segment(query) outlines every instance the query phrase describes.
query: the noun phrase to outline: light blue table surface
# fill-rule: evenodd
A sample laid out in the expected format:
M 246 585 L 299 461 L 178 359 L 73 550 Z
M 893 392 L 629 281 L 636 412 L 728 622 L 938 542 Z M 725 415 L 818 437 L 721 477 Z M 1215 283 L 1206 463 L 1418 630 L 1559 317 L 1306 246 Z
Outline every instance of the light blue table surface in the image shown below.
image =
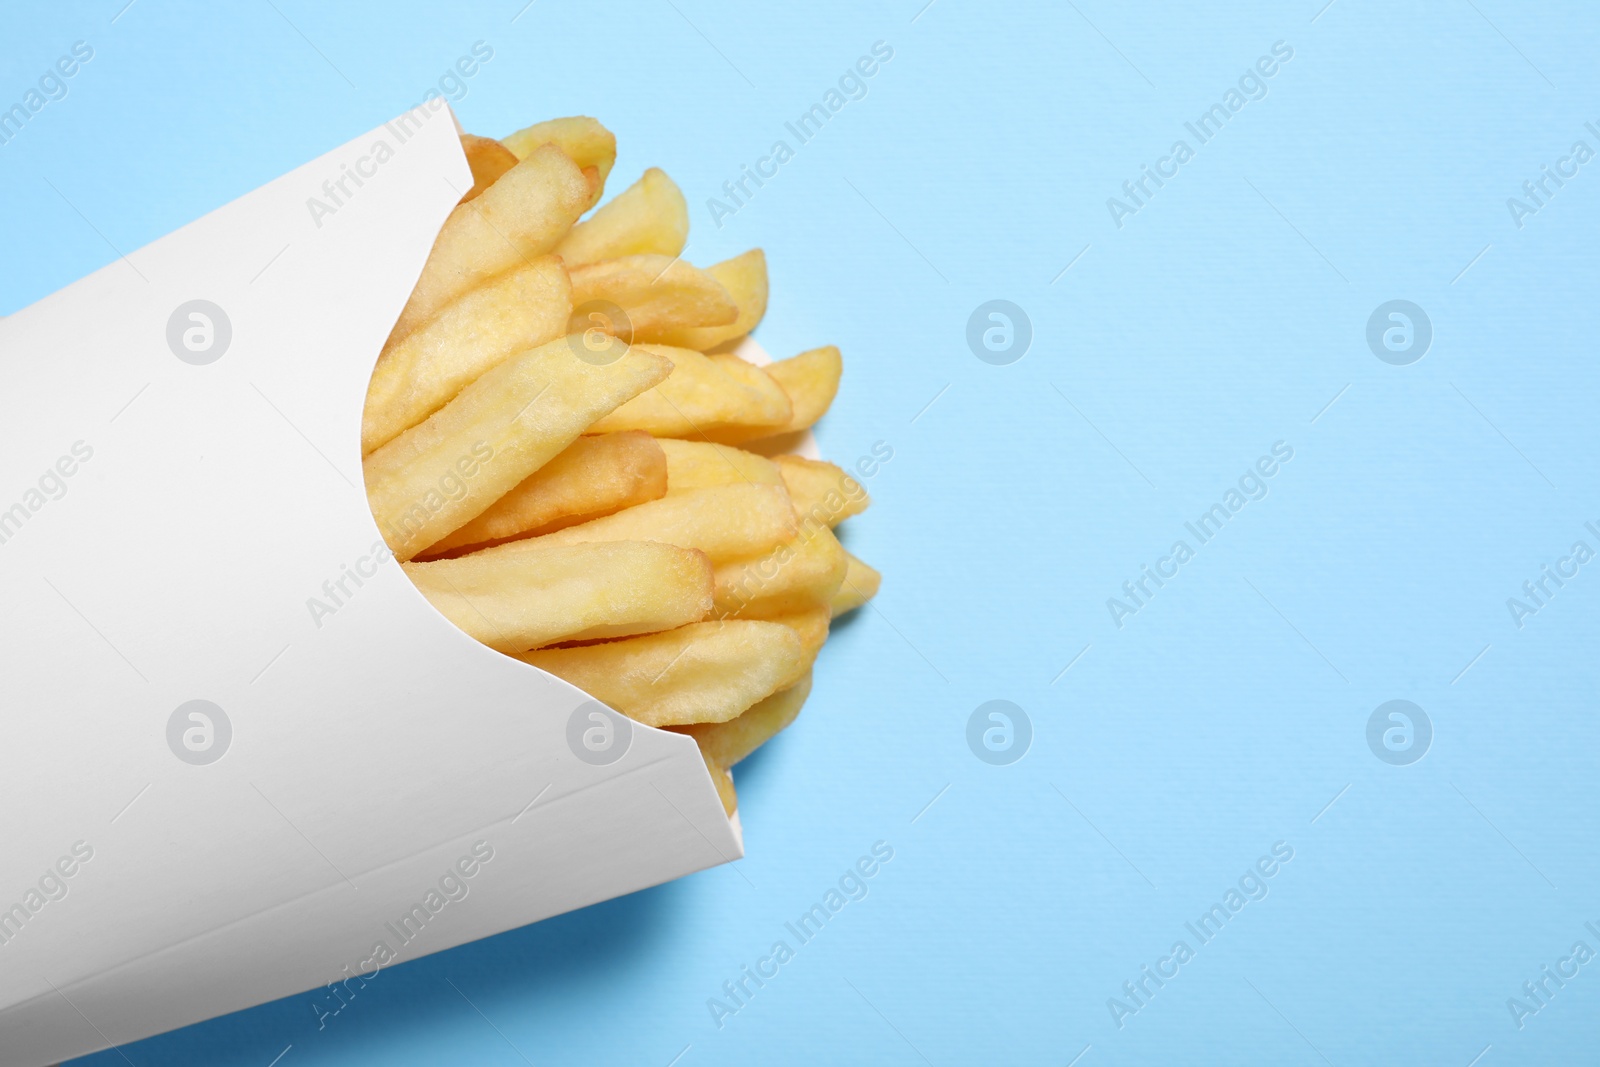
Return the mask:
M 873 510 L 847 524 L 846 544 L 886 573 L 878 602 L 836 628 L 799 723 L 739 771 L 744 861 L 388 970 L 323 1029 L 302 995 L 91 1057 L 93 1065 L 533 1064 L 1535 1064 L 1600 1062 L 1600 911 L 1595 707 L 1600 561 L 1600 496 L 1595 435 L 1600 121 L 1594 6 L 1475 0 L 1210 5 L 921 1 L 778 6 L 686 0 L 356 4 L 106 1 L 3 6 L 0 108 L 20 100 L 80 40 L 94 53 L 0 150 L 0 311 L 14 311 L 416 104 L 479 41 L 493 58 L 446 90 L 469 130 L 501 135 L 537 118 L 593 113 L 619 135 L 614 190 L 655 164 L 679 181 L 692 207 L 691 260 L 707 264 L 757 244 L 768 250 L 774 300 L 758 336 L 777 356 L 833 341 L 846 353 L 844 387 L 818 434 L 826 455 L 848 462 L 886 446 L 894 455 L 869 481 Z M 894 857 L 806 944 L 786 930 L 879 842 Z M 1025 355 L 968 346 L 969 317 L 990 300 L 1012 301 L 1032 329 Z M 892 54 L 804 145 L 787 128 L 878 43 Z M 794 154 L 730 215 L 707 204 L 780 139 Z M 738 1002 L 723 992 L 781 939 L 794 956 Z M 993 700 L 1012 701 L 1010 751 L 998 719 L 969 746 L 969 718 Z M 1395 299 L 1421 310 L 1381 322 L 1369 346 L 1368 318 Z M 1417 709 L 1381 723 L 1369 745 L 1368 719 L 1395 699 Z

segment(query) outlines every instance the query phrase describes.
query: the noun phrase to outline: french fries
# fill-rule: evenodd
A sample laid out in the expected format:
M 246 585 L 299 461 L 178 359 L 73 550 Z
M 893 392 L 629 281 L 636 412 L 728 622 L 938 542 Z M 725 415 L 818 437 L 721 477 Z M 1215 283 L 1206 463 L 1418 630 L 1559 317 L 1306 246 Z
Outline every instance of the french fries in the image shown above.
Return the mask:
M 452 554 L 464 548 L 482 548 L 575 525 L 662 497 L 667 491 L 668 466 L 661 444 L 647 434 L 637 431 L 580 438 L 475 518 L 423 553 L 425 559 Z
M 558 642 L 642 634 L 685 625 L 703 618 L 710 598 L 711 562 L 700 552 L 657 543 L 624 541 L 573 545 L 536 545 L 514 554 L 493 555 L 480 553 L 455 559 L 405 564 L 406 573 L 434 606 L 467 634 L 504 653 L 514 654 Z
M 836 395 L 842 374 L 842 360 L 839 350 L 833 346 L 825 346 L 771 364 L 762 369 L 782 388 L 791 403 L 792 415 L 783 425 L 762 427 L 733 427 L 721 432 L 718 439 L 726 443 L 737 444 L 778 435 L 793 435 L 810 428 L 827 411 Z
M 573 442 L 597 417 L 667 377 L 672 363 L 638 345 L 612 364 L 598 365 L 574 357 L 571 339 L 563 338 L 515 356 L 487 372 L 422 424 L 412 428 L 366 457 L 365 472 L 368 496 L 387 544 L 403 562 L 476 516 Z
M 683 250 L 687 240 L 689 225 L 687 202 L 677 186 L 662 170 L 651 168 L 632 186 L 598 209 L 590 218 L 575 225 L 555 250 L 571 269 L 609 259 L 644 254 L 677 257 Z
M 836 618 L 863 605 L 875 596 L 881 583 L 881 574 L 847 551 L 847 565 L 845 575 L 839 589 L 829 601 L 830 617 Z
M 848 556 L 828 527 L 819 525 L 800 530 L 799 534 L 764 553 L 730 561 L 719 561 L 716 569 L 714 610 L 719 617 L 765 618 L 774 615 L 828 607 L 848 572 Z
M 751 332 L 765 315 L 768 299 L 768 278 L 765 257 L 761 249 L 754 249 L 710 267 L 705 271 L 725 288 L 739 309 L 737 318 L 725 325 L 696 326 L 687 325 L 666 333 L 659 339 L 664 343 L 705 352 L 730 346 Z
M 463 135 L 461 139 L 463 148 L 474 179 L 474 185 L 462 199 L 464 203 L 478 196 L 518 162 L 518 157 L 498 141 L 474 135 Z
M 362 431 L 363 454 L 367 454 L 426 419 L 477 378 L 515 352 L 532 348 L 564 335 L 571 310 L 571 283 L 558 257 L 544 255 L 513 268 L 498 277 L 459 296 L 418 329 L 386 344 L 374 371 L 367 398 Z
M 832 528 L 871 504 L 861 483 L 833 464 L 785 454 L 833 403 L 843 370 L 838 349 L 824 346 L 762 368 L 732 353 L 767 313 L 769 286 L 765 255 L 759 248 L 702 269 L 681 259 L 689 235 L 686 198 L 668 176 L 655 168 L 579 222 L 598 201 L 616 158 L 615 136 L 592 118 L 578 116 L 534 124 L 501 140 L 462 137 L 474 185 L 450 215 L 374 369 L 363 416 L 362 446 L 369 503 L 382 535 L 418 591 L 460 631 L 489 647 L 557 676 L 647 726 L 672 728 L 694 738 L 726 812 L 738 807 L 730 768 L 796 719 L 833 620 L 876 594 L 881 575 L 842 548 Z
M 785 420 L 792 421 L 794 413 L 793 404 L 783 386 L 764 369 L 732 353 L 713 353 L 707 357 L 717 369 L 743 386 L 753 401 L 751 406 L 757 417 L 781 422 Z M 752 425 L 751 419 L 733 420 L 735 425 Z
M 769 375 L 778 382 L 790 399 L 793 407 L 793 415 L 789 423 L 777 432 L 791 433 L 810 428 L 825 414 L 836 396 L 842 374 L 842 357 L 836 346 L 824 346 L 772 364 L 768 369 Z
M 812 688 L 813 673 L 808 670 L 797 683 L 764 699 L 733 719 L 724 722 L 668 727 L 694 738 L 712 775 L 726 812 L 731 816 L 736 809 L 737 799 L 728 769 L 741 761 L 795 720 Z
M 640 254 L 596 262 L 571 270 L 575 313 L 568 332 L 580 332 L 594 324 L 584 312 L 593 304 L 621 310 L 600 316 L 602 328 L 617 328 L 623 341 L 654 341 L 681 324 L 718 325 L 734 323 L 739 311 L 726 289 L 710 274 L 676 258 L 662 255 Z
M 737 810 L 737 795 L 730 772 L 712 760 L 709 754 L 702 747 L 701 752 L 703 760 L 726 813 L 731 818 Z
M 757 703 L 733 719 L 718 723 L 692 724 L 673 728 L 694 737 L 711 761 L 725 768 L 735 765 L 792 722 L 797 716 L 812 687 L 812 674 L 808 671 L 793 685 L 777 692 Z
M 575 685 L 609 705 L 648 726 L 662 726 L 725 721 L 734 718 L 761 699 L 796 682 L 806 669 L 800 638 L 793 629 L 778 622 L 737 620 L 695 623 L 671 631 L 577 647 L 539 650 L 518 657 Z
M 663 451 L 667 467 L 667 493 L 675 493 L 697 488 L 733 484 L 787 485 L 777 464 L 764 457 L 732 447 L 708 442 L 661 439 L 657 442 Z
M 595 425 L 598 433 L 640 428 L 659 437 L 675 437 L 714 441 L 743 431 L 764 437 L 775 426 L 787 425 L 794 417 L 788 394 L 760 369 L 734 357 L 708 357 L 692 350 L 652 345 L 634 345 L 656 353 L 673 362 L 673 372 L 665 382 L 622 405 Z
M 391 335 L 391 339 L 406 336 L 458 296 L 510 268 L 551 251 L 589 204 L 593 186 L 580 168 L 560 149 L 550 144 L 534 151 L 504 174 L 481 195 L 458 206 L 447 218 L 416 286 Z
M 828 609 L 824 607 L 773 615 L 767 620 L 781 623 L 790 627 L 800 639 L 803 657 L 808 667 L 815 661 L 829 634 L 831 616 Z
M 807 669 L 800 681 L 767 697 L 736 717 L 722 723 L 697 723 L 669 728 L 694 738 L 708 766 L 719 769 L 726 776 L 728 769 L 769 741 L 800 715 L 800 709 L 811 692 L 811 672 Z M 725 807 L 731 815 L 737 802 L 730 803 L 733 781 L 730 777 L 726 791 L 717 785 Z
M 538 543 L 573 544 L 591 541 L 652 540 L 697 549 L 707 554 L 714 562 L 727 562 L 768 551 L 795 537 L 797 525 L 788 496 L 780 487 L 745 484 L 709 487 L 675 494 L 537 538 Z M 516 552 L 517 541 L 488 552 Z
M 774 461 L 793 502 L 797 514 L 803 521 L 807 518 L 834 527 L 844 519 L 863 512 L 870 504 L 870 498 L 859 482 L 834 464 L 791 455 L 779 455 Z
M 614 135 L 596 120 L 585 115 L 546 121 L 523 129 L 503 139 L 501 143 L 520 160 L 528 158 L 544 145 L 552 145 L 562 151 L 582 170 L 595 170 L 598 180 L 585 207 L 592 207 L 598 200 L 615 161 L 616 144 Z

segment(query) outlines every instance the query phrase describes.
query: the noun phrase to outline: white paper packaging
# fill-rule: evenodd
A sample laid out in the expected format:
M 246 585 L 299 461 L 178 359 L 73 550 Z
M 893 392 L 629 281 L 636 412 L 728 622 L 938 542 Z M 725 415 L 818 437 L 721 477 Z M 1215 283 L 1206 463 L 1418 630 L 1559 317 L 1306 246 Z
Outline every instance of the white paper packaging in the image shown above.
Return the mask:
M 369 372 L 447 214 L 472 182 L 449 109 L 412 111 L 0 322 L 0 601 L 8 607 L 0 655 L 5 743 L 0 749 L 0 1066 L 36 1067 L 305 990 L 306 1013 L 332 1012 L 391 965 L 739 858 L 743 848 L 690 738 L 629 723 L 568 684 L 477 644 L 439 616 L 389 560 L 363 493 L 358 429 Z

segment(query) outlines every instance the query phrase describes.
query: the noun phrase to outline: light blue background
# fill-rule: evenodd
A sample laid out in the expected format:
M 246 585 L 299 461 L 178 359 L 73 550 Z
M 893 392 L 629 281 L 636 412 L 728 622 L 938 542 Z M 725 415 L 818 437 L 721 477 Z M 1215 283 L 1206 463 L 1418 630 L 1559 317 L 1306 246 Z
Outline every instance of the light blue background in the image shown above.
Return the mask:
M 1598 160 L 1518 229 L 1505 202 L 1600 120 L 1593 6 L 1481 0 L 1190 5 L 896 0 L 778 7 L 693 0 L 367 4 L 106 2 L 4 5 L 0 102 L 8 105 L 79 38 L 96 56 L 0 154 L 0 312 L 23 306 L 410 107 L 479 39 L 495 50 L 455 107 L 467 127 L 493 136 L 545 116 L 594 113 L 619 135 L 613 191 L 658 164 L 684 187 L 694 214 L 689 258 L 707 264 L 756 244 L 768 250 L 774 298 L 759 336 L 776 355 L 836 341 L 848 361 L 841 397 L 818 433 L 826 455 L 849 462 L 881 440 L 894 448 L 846 542 L 887 574 L 878 605 L 836 628 L 804 716 L 738 773 L 748 856 L 743 862 L 389 970 L 321 1032 L 303 995 L 93 1057 L 92 1064 L 579 1064 L 1039 1063 L 1520 1064 L 1594 1061 L 1600 1032 L 1600 962 L 1591 963 L 1519 1031 L 1505 1003 L 1600 921 L 1595 708 L 1600 563 L 1592 563 L 1519 631 L 1505 602 L 1600 520 L 1595 444 Z M 1120 631 L 1105 604 L 1278 440 L 1295 449 L 1263 500 L 1251 503 Z M 704 203 L 880 39 L 895 57 L 747 206 L 717 230 Z M 879 839 L 895 858 L 721 1030 L 705 1005 Z M 1295 858 L 1121 1030 L 1106 1006 L 1199 915 L 1278 840 Z M 1400 368 L 1377 360 L 1363 338 L 1372 309 L 1395 297 L 1420 303 L 1436 331 L 1425 359 Z M 1011 767 L 982 764 L 965 743 L 968 714 L 990 699 L 1015 700 L 1033 721 L 1032 750 Z M 1390 767 L 1367 749 L 1367 716 L 1391 698 L 1421 704 L 1436 733 L 1420 763 Z M 1020 363 L 986 365 L 965 344 L 968 314 L 994 297 L 1026 308 L 1035 339 Z M 1182 130 L 1279 40 L 1295 56 L 1208 145 Z M 1119 230 L 1105 201 L 1183 136 L 1197 155 Z

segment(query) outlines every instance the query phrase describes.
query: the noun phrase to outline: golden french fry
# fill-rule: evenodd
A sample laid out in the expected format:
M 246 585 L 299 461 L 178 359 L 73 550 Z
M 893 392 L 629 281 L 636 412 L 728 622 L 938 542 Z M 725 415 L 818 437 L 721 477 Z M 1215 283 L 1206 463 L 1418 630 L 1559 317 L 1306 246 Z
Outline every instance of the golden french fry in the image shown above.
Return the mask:
M 651 167 L 636 183 L 599 208 L 587 219 L 576 224 L 555 250 L 571 269 L 608 259 L 641 254 L 652 254 L 676 257 L 683 251 L 689 231 L 688 208 L 682 192 L 663 171 Z
M 515 541 L 485 551 L 490 552 L 515 552 L 523 545 L 543 543 L 571 544 L 592 541 L 627 540 L 656 541 L 704 551 L 714 562 L 729 561 L 765 552 L 795 537 L 797 526 L 787 494 L 781 487 L 745 484 L 708 487 L 669 495 L 601 518 L 525 541 Z
M 390 337 L 399 338 L 414 330 L 452 300 L 490 278 L 553 250 L 588 204 L 591 185 L 578 166 L 560 149 L 553 147 L 532 152 L 479 196 L 455 208 L 441 229 L 419 279 Z
M 419 555 L 426 559 L 455 554 L 465 548 L 479 548 L 549 532 L 597 518 L 664 496 L 669 481 L 666 457 L 657 441 L 641 431 L 579 438 L 477 517 Z
M 777 465 L 769 459 L 734 447 L 701 441 L 688 441 L 662 437 L 657 442 L 665 454 L 668 493 L 720 485 L 754 484 L 767 485 L 784 485 L 784 480 Z
M 655 345 L 633 345 L 670 359 L 675 371 L 663 384 L 629 401 L 597 423 L 591 432 L 610 432 L 638 428 L 659 436 L 721 441 L 722 435 L 747 432 L 756 437 L 771 434 L 775 425 L 787 425 L 792 412 L 786 391 L 752 387 L 750 375 L 743 371 L 731 372 L 728 366 L 692 350 Z M 763 370 L 744 363 L 757 376 Z
M 545 121 L 525 128 L 502 139 L 501 143 L 519 159 L 526 159 L 544 144 L 554 144 L 582 169 L 595 168 L 599 182 L 584 210 L 597 202 L 614 163 L 616 154 L 615 136 L 595 119 L 585 116 L 576 116 Z
M 729 561 L 716 559 L 714 615 L 719 618 L 763 618 L 828 606 L 841 585 L 848 569 L 848 556 L 828 527 L 817 525 L 801 529 L 796 537 L 760 555 Z
M 637 721 L 652 726 L 727 721 L 770 694 L 795 683 L 805 671 L 799 638 L 789 626 L 755 619 L 696 623 L 664 632 L 577 647 L 541 649 L 517 657 L 567 681 Z
M 829 607 L 831 617 L 835 617 L 860 607 L 877 594 L 881 583 L 881 574 L 852 554 L 847 553 L 847 570 L 839 589 L 831 599 Z
M 592 214 L 616 159 L 615 136 L 592 117 L 574 116 L 531 125 L 501 140 L 462 135 L 474 185 L 445 223 L 371 376 L 362 426 L 363 465 L 370 506 L 388 545 L 418 589 L 451 623 L 479 641 L 560 677 L 644 724 L 693 736 L 726 813 L 735 816 L 739 802 L 730 769 L 795 719 L 812 688 L 812 670 L 834 619 L 877 593 L 882 576 L 841 547 L 831 528 L 871 504 L 862 483 L 838 466 L 792 454 L 838 393 L 843 361 L 831 345 L 760 367 L 733 352 L 764 317 L 770 289 L 765 255 L 759 248 L 700 270 L 683 261 L 690 219 L 683 191 L 655 167 Z
M 731 817 L 737 809 L 737 795 L 730 772 L 714 763 L 702 747 L 701 754 L 726 814 Z
M 447 560 L 403 564 L 407 575 L 437 609 L 466 634 L 503 653 L 514 654 L 554 642 L 619 637 L 677 627 L 704 617 L 711 597 L 711 562 L 700 552 L 649 542 L 608 542 L 578 545 L 546 546 L 512 555 L 475 554 Z
M 602 366 L 577 357 L 578 339 L 561 338 L 503 361 L 470 385 L 426 421 L 406 431 L 369 455 L 363 465 L 369 502 L 385 541 L 403 562 L 471 520 L 573 442 L 593 422 L 629 398 L 666 378 L 672 365 L 665 357 L 637 346 Z
M 773 428 L 734 427 L 719 433 L 717 440 L 733 445 L 772 437 L 776 443 L 793 447 L 794 436 L 814 425 L 829 408 L 837 392 L 842 372 L 842 358 L 836 346 L 825 346 L 770 364 L 762 369 L 781 386 L 791 402 L 793 414 L 786 424 Z M 764 445 L 752 446 L 763 451 Z
M 834 464 L 792 455 L 781 455 L 774 458 L 801 521 L 835 526 L 844 519 L 860 513 L 870 505 L 870 497 L 859 481 Z
M 765 315 L 768 299 L 768 276 L 764 252 L 758 248 L 706 268 L 706 272 L 723 285 L 738 307 L 738 317 L 729 324 L 687 328 L 671 331 L 661 338 L 663 343 L 704 352 L 717 348 L 727 348 L 752 331 Z
M 741 761 L 795 720 L 811 690 L 812 674 L 808 670 L 798 682 L 763 699 L 733 719 L 715 723 L 701 723 L 670 728 L 694 737 L 708 763 L 726 770 Z
M 767 369 L 769 375 L 777 381 L 790 398 L 794 411 L 792 421 L 779 432 L 794 432 L 809 428 L 825 414 L 836 396 L 842 374 L 842 358 L 838 348 L 830 345 L 807 351 L 791 358 L 773 363 Z
M 363 454 L 369 453 L 429 417 L 475 379 L 513 353 L 538 346 L 564 335 L 571 310 L 571 287 L 559 257 L 542 255 L 458 296 L 418 328 L 385 344 L 369 383 L 362 429 Z
M 730 323 L 737 317 L 737 308 L 726 290 L 710 274 L 674 257 L 641 254 L 600 261 L 572 269 L 574 313 L 569 332 L 581 332 L 592 327 L 613 333 L 627 341 L 651 341 L 680 325 Z
M 767 621 L 780 622 L 794 630 L 801 641 L 803 657 L 808 666 L 813 663 L 828 637 L 830 625 L 830 614 L 828 608 L 824 606 L 802 610 L 762 616 Z
M 787 418 L 793 419 L 793 405 L 784 389 L 764 368 L 731 353 L 713 353 L 707 357 L 717 368 L 747 388 L 755 399 L 753 409 L 758 417 L 785 417 L 782 413 L 788 412 Z
M 758 426 L 749 424 L 716 427 L 713 439 L 722 443 L 745 445 L 751 450 L 770 456 L 790 451 L 799 445 L 802 433 L 813 425 L 827 411 L 837 391 L 842 371 L 842 360 L 836 346 L 824 346 L 758 369 L 777 382 L 791 402 L 791 417 L 781 425 Z
M 518 157 L 496 140 L 466 133 L 460 138 L 474 179 L 474 185 L 462 199 L 462 203 L 474 199 L 518 163 Z

